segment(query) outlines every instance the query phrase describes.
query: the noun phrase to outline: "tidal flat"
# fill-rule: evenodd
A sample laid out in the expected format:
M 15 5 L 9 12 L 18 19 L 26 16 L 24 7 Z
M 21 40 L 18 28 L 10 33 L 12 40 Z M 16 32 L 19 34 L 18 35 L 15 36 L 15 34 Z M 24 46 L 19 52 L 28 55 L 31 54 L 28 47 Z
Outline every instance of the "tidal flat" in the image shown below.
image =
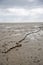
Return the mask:
M 43 65 L 43 23 L 0 23 L 0 65 Z

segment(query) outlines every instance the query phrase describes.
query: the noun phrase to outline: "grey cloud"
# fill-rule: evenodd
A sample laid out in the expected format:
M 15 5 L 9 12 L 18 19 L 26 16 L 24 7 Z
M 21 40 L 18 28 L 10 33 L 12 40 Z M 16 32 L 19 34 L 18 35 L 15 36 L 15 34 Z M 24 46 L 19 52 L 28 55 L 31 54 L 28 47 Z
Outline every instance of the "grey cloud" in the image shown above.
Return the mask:
M 43 0 L 35 0 L 32 2 L 31 2 L 28 0 L 0 0 L 0 8 L 5 8 L 14 7 L 18 6 L 16 7 L 25 7 L 26 5 L 27 8 L 38 7 L 40 6 L 43 7 Z
M 13 7 L 18 7 L 19 10 L 19 6 L 20 8 L 28 8 L 26 10 L 30 10 L 34 8 L 36 8 L 36 11 L 37 11 L 37 8 L 40 8 L 38 11 L 39 11 L 41 8 L 43 8 L 43 0 L 33 0 L 33 1 L 29 1 L 29 0 L 0 0 L 0 23 L 1 21 L 5 21 L 6 22 L 6 21 L 17 21 L 18 20 L 18 21 L 21 20 L 21 21 L 34 21 L 34 20 L 37 21 L 38 20 L 38 21 L 43 21 L 43 14 L 39 14 L 37 13 L 36 18 L 35 15 L 34 16 L 31 16 L 32 14 L 28 15 L 28 16 L 17 16 L 17 15 L 14 15 L 12 14 L 12 15 L 4 15 L 8 13 L 8 14 L 11 12 L 7 10 L 6 8 L 11 8 L 12 9 Z M 33 12 L 33 14 L 35 13 Z M 32 12 L 31 12 L 32 13 Z

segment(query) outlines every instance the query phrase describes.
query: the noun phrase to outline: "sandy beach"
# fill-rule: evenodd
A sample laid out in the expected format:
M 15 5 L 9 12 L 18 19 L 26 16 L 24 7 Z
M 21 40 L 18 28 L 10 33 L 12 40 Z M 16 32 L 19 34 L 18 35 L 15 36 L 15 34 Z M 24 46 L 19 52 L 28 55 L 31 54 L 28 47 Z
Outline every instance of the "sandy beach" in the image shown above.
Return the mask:
M 43 23 L 17 23 L 19 24 L 15 23 L 0 23 L 0 65 L 43 65 Z

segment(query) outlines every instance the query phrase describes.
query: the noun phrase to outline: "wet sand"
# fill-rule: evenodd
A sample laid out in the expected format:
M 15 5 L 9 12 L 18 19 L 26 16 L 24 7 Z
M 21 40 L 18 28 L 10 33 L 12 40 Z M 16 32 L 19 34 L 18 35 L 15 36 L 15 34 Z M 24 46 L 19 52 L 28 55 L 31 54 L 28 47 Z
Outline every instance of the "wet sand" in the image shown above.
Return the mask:
M 43 23 L 22 23 L 14 24 L 16 23 L 12 24 L 14 23 L 8 24 L 3 24 L 5 23 L 1 24 L 0 22 L 0 65 L 43 65 Z

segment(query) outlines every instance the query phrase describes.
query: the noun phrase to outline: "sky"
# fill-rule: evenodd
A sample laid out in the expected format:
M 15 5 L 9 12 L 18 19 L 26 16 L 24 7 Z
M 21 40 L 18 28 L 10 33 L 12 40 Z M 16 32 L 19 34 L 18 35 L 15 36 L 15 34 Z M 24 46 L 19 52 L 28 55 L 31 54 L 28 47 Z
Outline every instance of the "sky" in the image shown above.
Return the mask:
M 13 23 L 18 22 L 43 22 L 43 0 L 0 0 L 0 22 L 6 22 L 4 23 L 9 22 L 15 22 Z

